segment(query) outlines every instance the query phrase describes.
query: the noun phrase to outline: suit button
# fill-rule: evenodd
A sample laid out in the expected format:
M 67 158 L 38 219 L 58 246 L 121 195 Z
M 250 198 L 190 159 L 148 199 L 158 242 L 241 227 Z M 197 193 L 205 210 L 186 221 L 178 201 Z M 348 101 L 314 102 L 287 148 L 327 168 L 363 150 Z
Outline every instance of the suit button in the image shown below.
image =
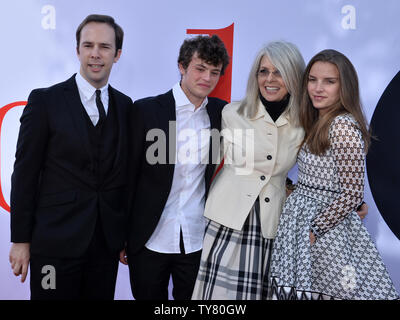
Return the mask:
M 265 180 L 265 176 L 264 175 L 260 177 L 261 180 Z
M 270 200 L 267 196 L 264 200 L 266 200 L 264 201 L 268 203 Z
M 270 156 L 269 154 L 267 157 L 268 160 L 271 160 L 272 158 L 271 154 Z

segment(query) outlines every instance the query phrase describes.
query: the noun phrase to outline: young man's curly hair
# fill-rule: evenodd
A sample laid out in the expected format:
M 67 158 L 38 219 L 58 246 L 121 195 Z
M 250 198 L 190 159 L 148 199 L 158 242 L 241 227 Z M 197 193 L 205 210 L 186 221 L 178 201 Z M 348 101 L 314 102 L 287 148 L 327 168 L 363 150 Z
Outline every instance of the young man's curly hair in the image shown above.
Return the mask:
M 226 68 L 229 63 L 229 57 L 226 49 L 224 44 L 220 38 L 216 35 L 211 36 L 200 36 L 184 40 L 179 52 L 178 63 L 182 65 L 185 70 L 190 63 L 194 54 L 197 53 L 198 58 L 202 59 L 207 63 L 212 65 L 217 66 L 222 63 L 221 75 L 223 75 Z

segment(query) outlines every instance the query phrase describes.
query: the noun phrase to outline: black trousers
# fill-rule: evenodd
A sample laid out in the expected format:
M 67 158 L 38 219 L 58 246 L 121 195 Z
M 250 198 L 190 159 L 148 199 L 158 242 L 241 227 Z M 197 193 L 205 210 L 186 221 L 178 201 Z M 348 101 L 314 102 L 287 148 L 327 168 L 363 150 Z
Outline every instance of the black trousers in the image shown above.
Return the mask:
M 128 256 L 129 269 L 132 294 L 136 300 L 168 300 L 168 288 L 170 277 L 172 277 L 173 287 L 172 295 L 175 300 L 190 300 L 192 295 L 200 263 L 201 254 L 201 250 L 190 254 L 185 254 L 181 244 L 181 253 L 177 254 L 169 254 L 154 252 L 144 247 L 138 254 Z
M 81 258 L 67 259 L 63 259 L 51 257 L 47 257 L 35 255 L 31 256 L 30 265 L 30 278 L 31 300 L 113 300 L 114 298 L 116 280 L 118 268 L 119 253 L 110 253 L 106 243 L 99 219 L 98 220 L 93 237 L 89 246 L 85 254 Z

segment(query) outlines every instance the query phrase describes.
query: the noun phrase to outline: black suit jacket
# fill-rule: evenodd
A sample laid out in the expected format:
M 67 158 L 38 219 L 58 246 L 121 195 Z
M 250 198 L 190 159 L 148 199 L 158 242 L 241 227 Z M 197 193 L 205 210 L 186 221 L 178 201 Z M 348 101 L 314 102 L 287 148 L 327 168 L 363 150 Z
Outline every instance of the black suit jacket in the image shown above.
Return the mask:
M 77 257 L 83 254 L 88 246 L 93 234 L 97 217 L 100 217 L 108 246 L 113 252 L 123 249 L 125 239 L 127 184 L 128 110 L 133 104 L 131 99 L 113 88 L 109 87 L 109 96 L 113 103 L 118 124 L 118 144 L 116 148 L 115 163 L 110 173 L 99 185 L 93 175 L 93 155 L 90 146 L 86 112 L 81 102 L 74 75 L 69 80 L 44 89 L 37 89 L 32 91 L 22 115 L 11 187 L 11 242 L 31 242 L 31 253 L 62 258 Z
M 173 179 L 176 141 L 175 136 L 170 134 L 170 121 L 176 121 L 176 109 L 172 89 L 164 94 L 135 101 L 130 118 L 132 143 L 130 159 L 131 167 L 130 181 L 132 182 L 131 189 L 132 193 L 128 227 L 128 254 L 134 254 L 142 248 L 151 236 L 157 225 L 169 196 Z M 147 161 L 146 156 L 147 150 L 155 141 L 146 141 L 146 134 L 153 129 L 160 129 L 165 133 L 166 153 L 165 164 L 160 163 L 152 164 Z M 227 102 L 217 98 L 209 98 L 206 108 L 210 119 L 211 129 L 221 130 L 221 112 Z M 215 163 L 219 153 L 219 135 L 210 144 L 210 158 L 205 173 L 205 183 L 206 187 L 205 194 L 207 196 L 212 176 L 215 169 Z M 174 133 L 175 127 L 171 127 Z

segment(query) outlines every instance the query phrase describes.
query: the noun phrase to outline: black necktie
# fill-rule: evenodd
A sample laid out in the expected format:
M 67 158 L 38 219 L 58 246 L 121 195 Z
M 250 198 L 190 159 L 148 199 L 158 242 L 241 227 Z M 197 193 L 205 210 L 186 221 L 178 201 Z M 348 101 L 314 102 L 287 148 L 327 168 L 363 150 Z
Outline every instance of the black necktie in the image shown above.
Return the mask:
M 105 111 L 104 106 L 101 100 L 101 91 L 99 90 L 97 90 L 95 91 L 96 95 L 96 103 L 99 113 L 99 119 L 96 125 L 97 126 L 101 126 L 105 120 L 106 116 L 106 115 Z

